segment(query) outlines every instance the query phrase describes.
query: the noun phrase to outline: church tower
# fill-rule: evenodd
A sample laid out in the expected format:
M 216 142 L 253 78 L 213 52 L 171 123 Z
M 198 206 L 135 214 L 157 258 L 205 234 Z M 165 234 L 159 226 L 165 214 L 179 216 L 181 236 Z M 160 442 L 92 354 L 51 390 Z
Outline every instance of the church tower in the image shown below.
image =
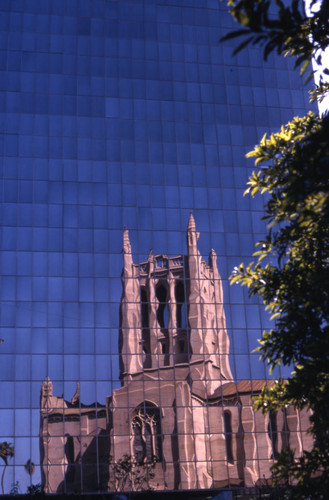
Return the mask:
M 122 275 L 123 290 L 121 302 L 120 320 L 121 324 L 120 333 L 121 377 L 124 384 L 134 375 L 144 370 L 174 366 L 178 364 L 201 362 L 205 369 L 203 376 L 200 372 L 197 378 L 206 379 L 211 393 L 224 381 L 231 381 L 233 377 L 229 366 L 229 342 L 226 327 L 221 278 L 218 272 L 216 252 L 211 249 L 208 265 L 201 257 L 197 244 L 199 236 L 193 215 L 191 212 L 187 229 L 187 254 L 169 258 L 165 255 L 153 255 L 151 250 L 147 261 L 136 265 L 133 262 L 128 230 L 124 228 L 123 239 L 123 257 L 124 263 Z

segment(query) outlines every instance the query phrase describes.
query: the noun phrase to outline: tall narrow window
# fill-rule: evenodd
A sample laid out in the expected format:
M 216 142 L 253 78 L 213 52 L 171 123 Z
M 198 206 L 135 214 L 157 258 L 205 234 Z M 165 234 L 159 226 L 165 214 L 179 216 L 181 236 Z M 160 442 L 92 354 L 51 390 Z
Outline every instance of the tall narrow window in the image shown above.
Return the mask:
M 132 432 L 133 436 L 132 451 L 136 461 L 140 464 L 153 462 L 162 460 L 161 426 L 159 408 L 149 402 L 145 402 L 136 409 L 132 422 Z
M 73 482 L 75 477 L 74 455 L 74 441 L 73 437 L 67 434 L 66 435 L 65 452 L 67 463 L 66 473 L 65 476 L 66 486 L 68 486 L 68 484 Z
M 156 297 L 158 301 L 158 306 L 156 314 L 158 324 L 160 327 L 160 332 L 158 332 L 158 336 L 157 340 L 160 344 L 160 351 L 162 354 L 162 359 L 159 363 L 165 366 L 169 365 L 170 360 L 169 349 L 169 337 L 168 326 L 169 320 L 168 301 L 168 290 L 164 284 L 160 282 L 157 287 L 156 292 Z
M 177 327 L 178 329 L 185 328 L 186 328 L 186 313 L 185 294 L 183 282 L 179 281 L 176 283 L 175 290 L 176 312 L 176 321 Z
M 168 324 L 168 318 L 167 297 L 167 291 L 165 287 L 161 284 L 157 287 L 156 292 L 156 296 L 159 302 L 159 304 L 156 315 L 157 315 L 157 320 L 161 328 L 166 328 Z
M 142 317 L 142 327 L 145 328 L 149 328 L 149 318 L 148 305 L 147 294 L 145 288 L 141 288 L 141 297 Z
M 276 412 L 270 412 L 269 418 L 268 429 L 268 434 L 270 438 L 271 442 L 272 451 L 271 456 L 271 458 L 277 458 L 278 454 L 277 447 L 277 417 Z
M 151 358 L 150 334 L 149 323 L 149 305 L 147 297 L 147 292 L 145 288 L 141 288 L 141 302 L 142 336 L 142 345 L 144 354 L 146 355 L 144 361 L 144 368 L 151 368 L 152 363 Z
M 143 423 L 142 419 L 137 416 L 133 420 L 132 424 L 133 438 L 133 452 L 135 459 L 138 464 L 144 463 L 146 455 L 146 449 L 145 440 L 143 436 Z
M 233 446 L 232 433 L 232 420 L 231 413 L 228 411 L 224 411 L 224 427 L 225 437 L 226 453 L 227 461 L 231 463 L 233 463 Z
M 188 343 L 186 325 L 187 327 L 187 316 L 186 311 L 185 296 L 184 283 L 177 280 L 175 286 L 176 319 L 176 336 L 174 344 L 174 363 L 184 363 L 188 362 Z

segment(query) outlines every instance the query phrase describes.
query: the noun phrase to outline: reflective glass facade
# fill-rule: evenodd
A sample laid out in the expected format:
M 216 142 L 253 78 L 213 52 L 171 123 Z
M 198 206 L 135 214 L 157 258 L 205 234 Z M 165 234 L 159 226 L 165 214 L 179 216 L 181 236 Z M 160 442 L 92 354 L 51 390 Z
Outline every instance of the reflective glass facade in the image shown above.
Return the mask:
M 225 5 L 215 0 L 119 0 L 1 0 L 0 5 L 1 257 L 0 364 L 0 440 L 15 444 L 15 456 L 9 459 L 5 477 L 6 493 L 17 480 L 23 493 L 28 485 L 46 481 L 40 471 L 40 389 L 47 375 L 51 382 L 44 383 L 45 410 L 50 401 L 45 390 L 65 399 L 55 402 L 64 408 L 67 400 L 82 414 L 97 400 L 93 420 L 102 419 L 114 404 L 109 396 L 123 385 L 125 370 L 119 338 L 126 312 L 122 312 L 123 226 L 128 227 L 134 265 L 150 262 L 149 255 L 171 257 L 187 255 L 186 231 L 191 209 L 200 235 L 197 248 L 203 257 L 216 250 L 222 287 L 229 349 L 229 362 L 237 393 L 240 381 L 267 380 L 266 368 L 252 352 L 263 329 L 268 326 L 268 317 L 256 300 L 247 299 L 247 291 L 237 286 L 229 287 L 227 279 L 236 265 L 251 258 L 254 243 L 263 235 L 262 200 L 242 196 L 253 165 L 244 156 L 264 135 L 310 107 L 300 79 L 287 59 L 273 57 L 264 65 L 260 52 L 252 47 L 233 57 L 231 44 L 219 44 L 218 39 L 234 27 Z M 165 456 L 167 405 L 131 406 L 127 397 L 122 404 L 132 428 L 121 435 L 130 445 L 130 455 L 146 457 Z M 175 328 L 182 330 L 185 317 L 186 337 L 177 335 L 176 365 L 185 365 L 191 374 L 191 329 L 190 274 L 178 276 L 183 284 L 173 292 L 177 305 Z M 211 457 L 212 468 L 223 459 L 226 465 L 238 459 L 231 448 L 234 415 L 223 411 L 223 427 L 213 435 L 226 435 L 226 460 L 207 448 L 203 458 L 185 456 L 178 445 L 171 463 L 184 462 L 196 470 Z M 148 291 L 132 300 L 141 309 L 140 330 L 149 328 L 142 311 L 151 311 L 153 302 L 158 304 L 155 313 L 160 329 L 169 321 L 166 314 L 170 282 L 175 275 L 166 274 L 164 286 L 152 300 Z M 70 451 L 72 441 L 62 413 L 63 431 L 56 430 L 66 457 L 51 465 L 64 471 L 62 490 L 70 491 L 68 465 L 79 470 L 81 489 L 91 491 L 82 478 L 81 457 Z M 168 489 L 229 486 L 235 482 L 201 482 L 197 473 L 195 482 L 183 483 L 183 470 L 173 469 L 174 480 L 166 476 L 171 461 L 167 458 L 159 488 Z M 91 490 L 106 489 L 99 466 L 96 473 L 91 467 L 108 462 L 108 455 L 100 459 L 100 439 L 85 465 L 96 478 Z M 102 437 L 105 449 L 116 440 L 107 420 Z M 143 381 L 146 353 L 147 332 L 141 341 L 144 354 L 138 371 Z M 30 458 L 36 466 L 33 475 L 27 474 L 24 465 Z M 157 357 L 175 355 L 168 343 Z M 171 386 L 188 377 L 176 371 Z M 220 385 L 202 399 L 207 410 L 210 396 Z M 79 399 L 74 401 L 77 380 L 80 384 Z M 172 366 L 175 361 L 159 362 L 159 366 Z M 194 436 L 205 433 L 193 427 Z M 222 379 L 218 374 L 204 380 Z M 254 463 L 263 458 L 255 454 Z

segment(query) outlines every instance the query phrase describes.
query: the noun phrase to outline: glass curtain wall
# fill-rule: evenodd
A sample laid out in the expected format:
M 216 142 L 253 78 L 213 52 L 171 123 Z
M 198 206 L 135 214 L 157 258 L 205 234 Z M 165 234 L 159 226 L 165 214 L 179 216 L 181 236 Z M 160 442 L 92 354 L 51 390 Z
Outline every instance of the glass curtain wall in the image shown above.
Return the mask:
M 199 350 L 192 342 L 192 279 L 201 290 L 200 271 L 191 278 L 193 259 L 189 261 L 187 239 L 201 235 L 190 253 L 206 257 L 214 249 L 223 291 L 224 315 L 229 348 L 226 374 L 204 375 L 205 384 L 223 377 L 232 382 L 230 398 L 241 381 L 267 380 L 266 368 L 252 352 L 269 320 L 262 307 L 239 286 L 229 287 L 227 279 L 236 265 L 251 258 L 255 242 L 263 236 L 262 200 L 242 196 L 252 167 L 244 156 L 262 136 L 309 108 L 308 98 L 298 74 L 292 68 L 288 59 L 271 57 L 265 65 L 257 48 L 249 48 L 233 57 L 231 43 L 219 44 L 219 38 L 234 28 L 224 4 L 215 0 L 65 0 L 1 0 L 0 5 L 1 252 L 0 369 L 0 441 L 15 446 L 3 479 L 6 494 L 18 480 L 21 493 L 31 484 L 46 483 L 47 466 L 58 467 L 60 480 L 53 482 L 54 491 L 68 491 L 73 472 L 76 490 L 121 489 L 110 481 L 109 456 L 119 460 L 108 415 L 119 405 L 130 422 L 130 430 L 123 433 L 128 447 L 125 453 L 144 465 L 146 477 L 156 469 L 158 489 L 170 489 L 226 486 L 231 484 L 197 479 L 189 483 L 192 473 L 180 470 L 177 462 L 189 464 L 198 472 L 209 458 L 220 461 L 206 443 L 204 455 L 190 457 L 178 447 L 164 467 L 166 436 L 179 433 L 176 426 L 166 427 L 170 414 L 165 396 L 191 374 L 192 358 Z M 172 368 L 171 385 L 161 387 L 159 369 L 153 380 L 164 400 L 161 405 L 144 397 L 134 406 L 129 404 L 130 379 L 145 393 L 149 390 L 143 372 L 151 373 L 155 354 L 159 366 Z M 86 417 L 90 434 L 102 433 L 88 456 L 77 450 L 65 411 L 77 412 L 79 442 Z M 226 467 L 244 457 L 235 458 L 234 413 L 222 408 L 223 429 L 213 432 L 225 437 Z M 127 254 L 133 259 L 137 289 L 122 302 L 122 271 Z M 141 339 L 135 352 L 129 347 L 133 360 L 141 349 L 141 361 L 127 362 L 125 329 L 135 328 L 139 320 Z M 47 420 L 54 425 L 65 457 L 40 467 L 58 441 L 47 434 Z M 127 326 L 129 303 L 135 304 L 141 315 L 132 326 Z M 42 388 L 43 413 L 44 451 L 40 456 L 40 394 Z M 219 383 L 203 399 L 203 412 L 223 385 Z M 151 314 L 158 327 L 157 347 L 152 347 Z M 90 488 L 84 481 L 89 469 L 96 479 Z M 59 409 L 56 418 L 46 412 L 53 405 Z M 211 261 L 201 278 L 210 280 Z M 195 424 L 193 433 L 198 437 L 206 432 Z M 222 346 L 212 352 L 224 357 Z M 173 325 L 176 320 L 175 340 L 170 335 Z M 154 296 L 147 288 L 153 279 Z M 201 405 L 195 398 L 188 408 Z M 124 284 L 133 277 L 123 273 Z M 191 210 L 196 225 L 191 228 Z M 176 302 L 176 313 L 168 303 Z M 120 403 L 123 387 L 127 394 Z

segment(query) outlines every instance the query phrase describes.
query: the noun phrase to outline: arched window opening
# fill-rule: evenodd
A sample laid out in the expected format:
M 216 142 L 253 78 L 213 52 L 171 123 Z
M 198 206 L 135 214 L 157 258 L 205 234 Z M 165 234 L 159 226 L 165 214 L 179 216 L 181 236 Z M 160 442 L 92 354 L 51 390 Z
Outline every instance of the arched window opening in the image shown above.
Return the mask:
M 149 321 L 149 304 L 147 296 L 147 291 L 143 286 L 141 289 L 141 312 L 142 334 L 142 348 L 145 355 L 144 362 L 144 368 L 151 368 L 152 363 L 151 358 L 151 351 Z
M 149 321 L 149 306 L 147 297 L 147 293 L 145 289 L 146 288 L 141 288 L 141 303 L 142 329 L 143 351 L 145 353 L 150 353 L 150 342 Z
M 278 455 L 277 444 L 278 438 L 277 433 L 277 416 L 276 412 L 270 412 L 269 417 L 268 430 L 268 434 L 270 438 L 272 451 L 271 456 L 272 459 L 276 459 Z
M 151 463 L 162 461 L 162 453 L 161 430 L 160 413 L 159 409 L 151 403 L 145 402 L 136 409 L 132 421 L 132 434 L 133 438 L 132 445 L 132 451 L 135 459 L 138 464 Z
M 160 328 L 166 328 L 168 324 L 169 314 L 168 315 L 167 298 L 167 291 L 165 287 L 161 284 L 157 287 L 156 292 L 156 297 L 159 301 L 159 305 L 156 313 L 158 324 L 159 322 Z
M 65 452 L 67 463 L 67 467 L 65 477 L 66 484 L 71 483 L 73 482 L 75 477 L 74 456 L 74 441 L 73 437 L 67 434 L 66 433 Z
M 65 453 L 67 460 L 67 461 L 69 464 L 74 463 L 74 442 L 73 437 L 68 434 L 66 434 Z
M 227 461 L 231 463 L 233 463 L 233 449 L 232 428 L 232 417 L 230 412 L 228 411 L 224 411 L 224 429 L 225 437 L 226 453 Z
M 142 435 L 142 432 L 143 428 L 141 419 L 137 418 L 136 416 L 133 420 L 132 424 L 133 438 L 133 451 L 136 462 L 139 464 L 143 463 L 146 455 L 146 448 L 145 441 Z
M 177 327 L 178 329 L 182 328 L 186 328 L 187 320 L 186 308 L 185 299 L 185 292 L 183 283 L 180 281 L 178 281 L 175 286 L 175 291 L 176 313 L 176 321 Z
M 163 355 L 159 361 L 161 366 L 168 366 L 170 362 L 170 356 L 169 352 L 170 350 L 169 335 L 168 326 L 169 321 L 168 298 L 168 289 L 165 283 L 160 281 L 156 289 L 156 297 L 158 301 L 158 307 L 156 312 L 157 322 L 160 327 L 160 332 L 157 332 L 157 340 L 160 344 L 159 348 L 159 352 Z
M 148 304 L 147 293 L 145 288 L 141 288 L 141 302 L 142 322 L 142 327 L 145 328 L 149 328 L 149 313 Z

